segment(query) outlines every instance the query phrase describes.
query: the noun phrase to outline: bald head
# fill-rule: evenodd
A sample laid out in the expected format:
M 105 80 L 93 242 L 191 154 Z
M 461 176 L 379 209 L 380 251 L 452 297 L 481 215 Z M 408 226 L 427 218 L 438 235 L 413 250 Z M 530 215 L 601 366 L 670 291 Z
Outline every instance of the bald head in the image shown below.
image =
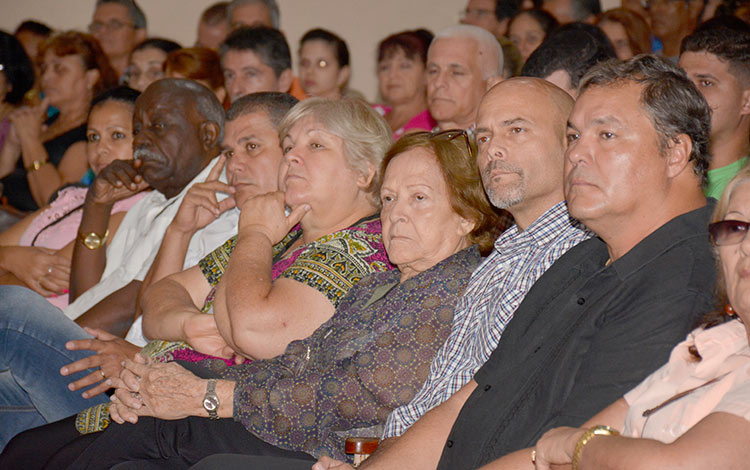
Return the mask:
M 525 228 L 554 205 L 563 200 L 563 166 L 566 143 L 565 137 L 567 118 L 573 106 L 573 100 L 566 92 L 544 80 L 524 77 L 506 80 L 494 86 L 482 99 L 476 121 L 476 136 L 479 150 L 477 161 L 488 196 L 493 205 L 511 212 L 520 228 Z

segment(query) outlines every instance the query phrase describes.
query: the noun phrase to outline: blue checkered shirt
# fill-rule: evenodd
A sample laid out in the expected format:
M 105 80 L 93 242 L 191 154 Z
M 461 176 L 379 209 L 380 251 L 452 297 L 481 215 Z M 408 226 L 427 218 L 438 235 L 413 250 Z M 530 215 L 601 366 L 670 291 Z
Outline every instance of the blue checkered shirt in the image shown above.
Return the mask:
M 400 435 L 425 413 L 445 401 L 471 379 L 476 371 L 483 365 L 496 347 L 505 327 L 535 281 L 562 255 L 571 248 L 592 235 L 579 223 L 570 217 L 565 202 L 560 202 L 548 210 L 525 230 L 521 232 L 515 224 L 504 232 L 495 242 L 495 249 L 473 274 L 464 294 L 456 308 L 450 336 L 439 350 L 431 365 L 429 377 L 420 391 L 409 404 L 396 408 L 388 417 L 383 439 Z

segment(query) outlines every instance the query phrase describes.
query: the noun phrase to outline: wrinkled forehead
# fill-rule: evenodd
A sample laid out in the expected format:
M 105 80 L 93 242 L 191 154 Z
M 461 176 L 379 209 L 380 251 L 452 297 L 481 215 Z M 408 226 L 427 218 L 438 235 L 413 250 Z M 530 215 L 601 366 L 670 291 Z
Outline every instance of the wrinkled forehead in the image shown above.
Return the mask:
M 164 113 L 170 115 L 181 116 L 188 118 L 197 114 L 194 104 L 195 102 L 195 95 L 186 90 L 164 84 L 162 80 L 153 83 L 137 98 L 135 106 L 135 115 L 150 115 L 158 113 Z
M 467 68 L 474 67 L 479 68 L 478 51 L 478 45 L 475 39 L 468 37 L 456 36 L 458 37 L 442 37 L 434 40 L 430 46 L 427 57 L 428 64 L 432 64 L 442 66 L 459 65 Z

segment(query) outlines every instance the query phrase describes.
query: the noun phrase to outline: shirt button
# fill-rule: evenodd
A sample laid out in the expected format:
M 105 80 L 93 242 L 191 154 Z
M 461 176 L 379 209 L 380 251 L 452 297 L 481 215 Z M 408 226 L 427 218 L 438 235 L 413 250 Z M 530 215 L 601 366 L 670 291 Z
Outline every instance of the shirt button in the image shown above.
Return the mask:
M 453 444 L 453 441 L 451 440 L 447 440 L 446 443 L 446 447 L 451 448 L 452 448 Z
M 578 305 L 583 305 L 585 302 L 585 300 L 582 296 L 580 299 L 579 297 L 577 301 Z
M 491 385 L 487 385 L 484 387 L 484 391 L 489 391 L 492 387 Z

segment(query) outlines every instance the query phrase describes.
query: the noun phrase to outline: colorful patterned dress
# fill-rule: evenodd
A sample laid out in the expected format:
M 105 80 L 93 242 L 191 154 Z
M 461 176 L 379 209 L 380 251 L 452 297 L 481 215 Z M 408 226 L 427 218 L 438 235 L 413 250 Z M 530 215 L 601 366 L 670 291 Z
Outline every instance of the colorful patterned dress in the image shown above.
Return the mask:
M 274 261 L 272 269 L 272 279 L 289 278 L 314 288 L 324 294 L 336 308 L 351 287 L 369 274 L 394 269 L 388 261 L 382 239 L 381 221 L 375 215 L 359 221 L 350 227 L 319 238 L 288 253 L 288 249 L 303 233 L 298 225 L 273 249 Z M 202 309 L 203 313 L 212 314 L 215 290 L 224 272 L 238 237 L 234 236 L 200 261 L 199 265 L 206 279 L 212 287 Z M 150 342 L 141 352 L 159 361 L 164 362 L 180 359 L 194 362 L 212 357 L 195 351 L 183 342 L 155 340 Z M 79 412 L 76 422 L 77 429 L 82 433 L 96 432 L 105 428 L 109 423 L 108 403 Z M 228 364 L 232 364 L 233 360 L 223 360 Z

